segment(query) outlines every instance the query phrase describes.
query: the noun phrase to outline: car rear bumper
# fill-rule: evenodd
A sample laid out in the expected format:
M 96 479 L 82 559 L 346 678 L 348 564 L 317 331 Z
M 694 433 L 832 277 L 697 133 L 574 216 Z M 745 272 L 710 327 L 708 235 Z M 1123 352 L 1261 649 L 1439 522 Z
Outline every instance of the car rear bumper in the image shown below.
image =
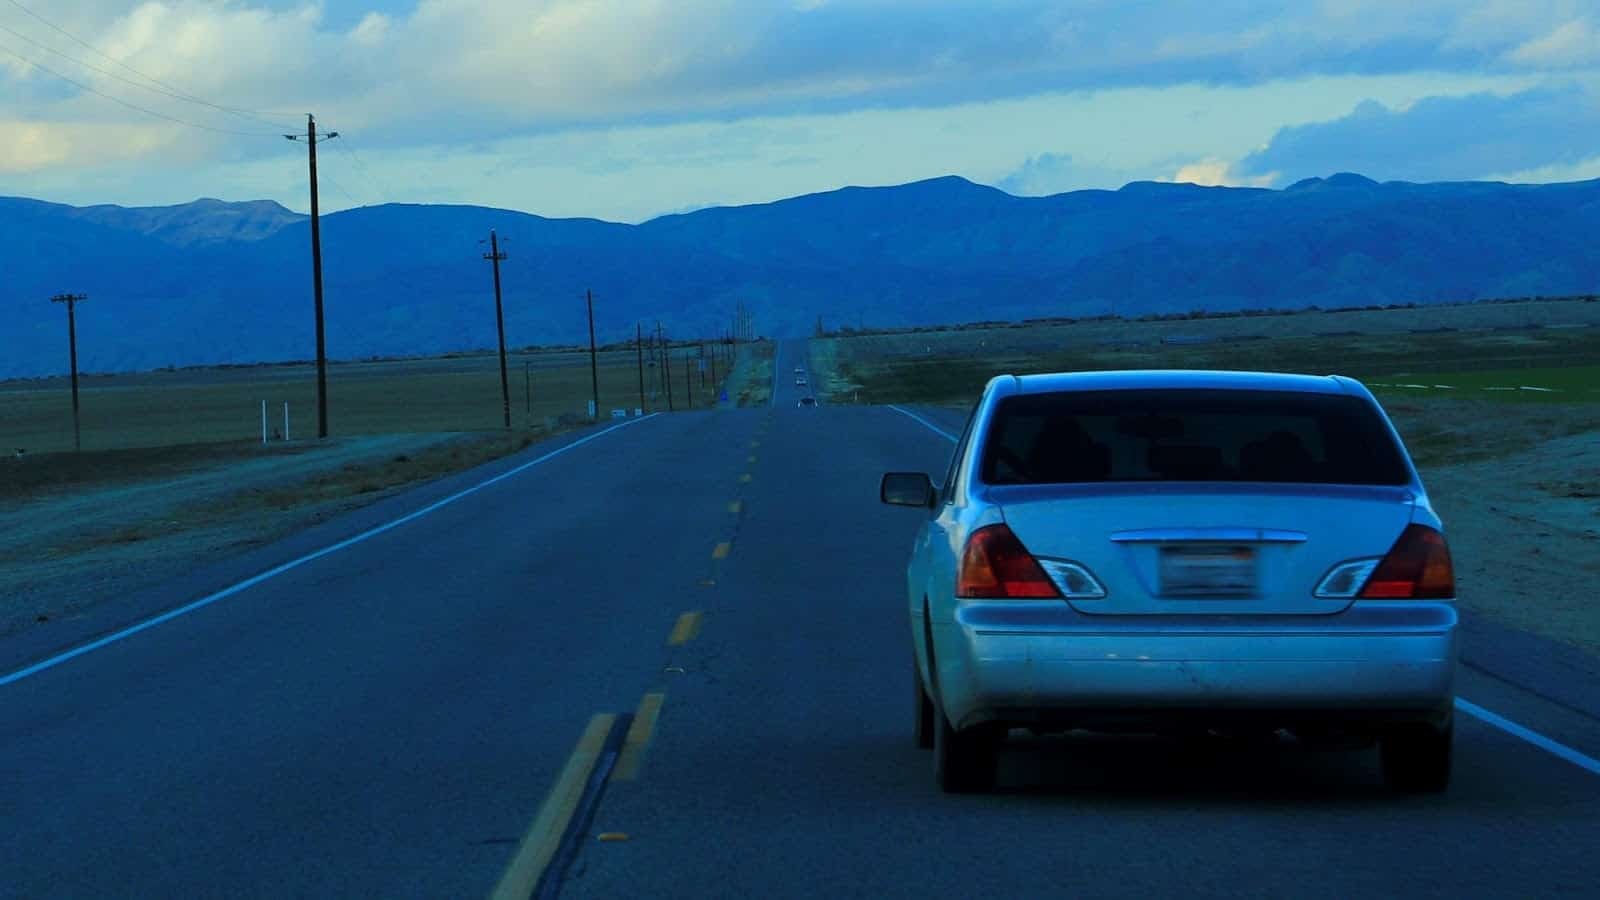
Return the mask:
M 950 625 L 935 625 L 939 693 L 947 714 L 958 728 L 987 721 L 1070 723 L 1080 719 L 1191 717 L 1210 712 L 1235 715 L 1256 713 L 1315 719 L 1439 719 L 1451 706 L 1458 655 L 1457 614 L 1451 603 L 1389 602 L 1354 605 L 1340 614 L 1309 616 L 1093 616 L 1074 612 L 1064 604 L 980 603 L 963 605 Z

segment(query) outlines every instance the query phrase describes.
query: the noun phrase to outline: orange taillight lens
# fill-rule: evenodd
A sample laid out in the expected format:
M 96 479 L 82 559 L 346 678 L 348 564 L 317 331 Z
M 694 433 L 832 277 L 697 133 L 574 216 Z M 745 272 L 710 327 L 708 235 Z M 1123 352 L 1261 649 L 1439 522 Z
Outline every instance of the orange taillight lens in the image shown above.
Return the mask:
M 969 537 L 958 569 L 956 595 L 960 598 L 1055 598 L 1060 596 L 1054 584 L 1009 528 L 1002 523 L 977 529 Z
M 1368 579 L 1359 596 L 1365 599 L 1449 599 L 1455 596 L 1452 560 L 1444 536 L 1436 530 L 1424 525 L 1413 523 L 1407 527 Z

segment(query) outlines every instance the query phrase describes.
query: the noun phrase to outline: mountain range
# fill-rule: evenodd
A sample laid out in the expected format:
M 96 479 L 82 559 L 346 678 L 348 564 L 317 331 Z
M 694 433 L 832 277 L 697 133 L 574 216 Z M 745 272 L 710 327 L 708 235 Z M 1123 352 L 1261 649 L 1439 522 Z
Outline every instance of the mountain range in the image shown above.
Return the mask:
M 470 206 L 395 204 L 353 209 L 321 217 L 328 353 L 334 360 L 492 348 L 495 342 L 492 279 L 481 242 L 495 228 L 509 257 L 502 265 L 507 341 L 512 347 L 586 342 L 584 290 L 594 290 L 597 337 L 603 342 L 632 339 L 637 321 L 682 337 L 720 334 L 742 301 L 765 336 L 809 335 L 819 315 L 825 326 L 882 327 L 1041 317 L 1440 302 L 1475 298 L 1600 293 L 1600 180 L 1557 184 L 1379 182 L 1347 172 L 1274 190 L 1147 182 L 1040 197 L 1018 197 L 953 176 L 889 187 L 851 187 L 763 204 L 705 209 L 630 225 Z M 171 207 L 69 206 L 22 198 L 0 198 L 0 377 L 41 376 L 65 371 L 64 311 L 47 298 L 66 291 L 90 296 L 78 309 L 80 369 L 93 372 L 309 358 L 314 347 L 308 218 L 268 201 L 230 202 L 208 199 Z

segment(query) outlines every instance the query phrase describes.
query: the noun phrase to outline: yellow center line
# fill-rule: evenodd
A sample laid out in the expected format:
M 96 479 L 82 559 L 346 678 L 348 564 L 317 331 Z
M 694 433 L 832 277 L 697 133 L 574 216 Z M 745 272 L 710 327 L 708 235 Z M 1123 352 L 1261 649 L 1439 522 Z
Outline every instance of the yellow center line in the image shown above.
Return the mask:
M 750 445 L 752 449 L 759 448 L 762 443 L 758 440 L 753 440 Z
M 615 714 L 596 714 L 591 719 L 505 872 L 491 896 L 492 900 L 526 900 L 531 894 L 543 872 L 553 857 L 576 810 L 591 772 L 596 764 L 616 718 Z
M 728 513 L 737 514 L 742 510 L 742 501 L 736 500 L 729 503 L 728 508 Z
M 698 633 L 703 615 L 700 611 L 691 611 L 680 615 L 669 637 L 668 643 L 675 646 L 684 644 L 693 639 Z
M 616 781 L 631 781 L 636 779 L 641 768 L 645 750 L 652 736 L 665 696 L 661 691 L 644 694 L 625 738 L 610 779 Z
M 752 454 L 747 457 L 747 463 L 755 463 L 757 460 L 757 455 Z
M 740 481 L 743 483 L 748 483 L 752 481 L 753 477 L 750 473 L 746 473 L 740 476 Z
M 712 558 L 718 560 L 725 559 L 731 551 L 731 543 L 724 541 L 715 545 L 712 554 Z

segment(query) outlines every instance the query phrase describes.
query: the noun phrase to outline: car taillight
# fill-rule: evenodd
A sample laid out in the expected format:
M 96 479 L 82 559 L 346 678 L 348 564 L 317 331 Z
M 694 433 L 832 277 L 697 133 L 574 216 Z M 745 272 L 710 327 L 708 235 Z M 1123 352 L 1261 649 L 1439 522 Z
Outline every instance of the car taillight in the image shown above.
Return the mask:
M 1369 577 L 1359 596 L 1366 599 L 1445 599 L 1454 597 L 1455 589 L 1451 557 L 1443 535 L 1436 530 L 1424 525 L 1413 523 L 1408 526 Z
M 1060 596 L 1055 586 L 1041 567 L 1006 525 L 996 524 L 978 529 L 969 536 L 957 575 L 956 596 L 962 598 L 1056 598 Z

